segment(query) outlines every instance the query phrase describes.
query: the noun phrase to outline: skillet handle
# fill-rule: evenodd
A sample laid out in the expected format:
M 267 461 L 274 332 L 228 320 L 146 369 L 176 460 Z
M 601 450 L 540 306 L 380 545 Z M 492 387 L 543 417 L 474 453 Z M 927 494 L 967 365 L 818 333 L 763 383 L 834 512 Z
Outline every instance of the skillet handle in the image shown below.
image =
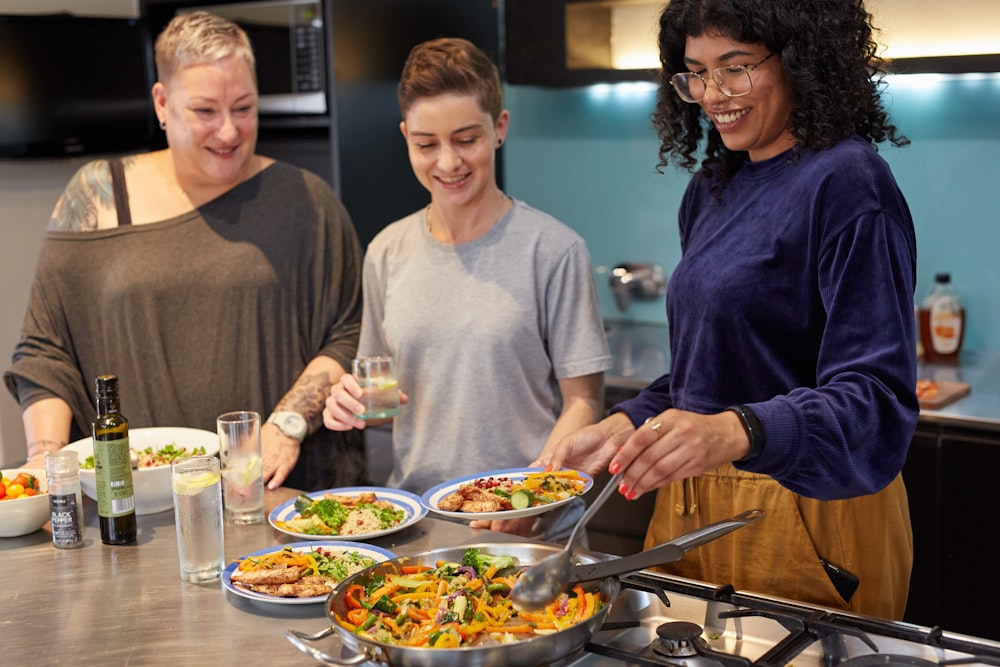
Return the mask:
M 323 639 L 336 631 L 331 625 L 313 636 L 294 630 L 288 630 L 285 634 L 286 639 L 302 652 L 325 664 L 341 667 L 348 667 L 360 665 L 369 659 L 363 654 L 358 654 L 346 659 L 336 658 L 307 644 L 306 642 Z
M 764 516 L 766 511 L 760 509 L 751 509 L 733 517 L 704 526 L 671 540 L 667 543 L 679 547 L 685 551 L 701 546 Z
M 760 509 L 752 509 L 730 518 L 707 525 L 641 552 L 626 556 L 590 564 L 577 565 L 573 567 L 568 583 L 573 583 L 632 573 L 651 567 L 677 561 L 689 550 L 707 543 L 763 517 L 766 513 Z

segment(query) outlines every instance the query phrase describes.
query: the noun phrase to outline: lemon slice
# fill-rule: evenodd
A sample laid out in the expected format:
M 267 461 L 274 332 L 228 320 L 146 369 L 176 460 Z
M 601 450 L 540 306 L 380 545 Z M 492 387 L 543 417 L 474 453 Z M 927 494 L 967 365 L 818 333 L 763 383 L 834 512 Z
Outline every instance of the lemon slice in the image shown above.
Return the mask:
M 378 381 L 376 385 L 379 390 L 398 388 L 398 381 L 393 379 L 388 380 L 382 380 Z
M 248 485 L 262 475 L 262 466 L 260 456 L 253 455 L 248 460 L 242 472 L 244 485 Z
M 206 472 L 198 475 L 189 477 L 172 479 L 172 487 L 175 492 L 181 495 L 192 495 L 197 493 L 203 489 L 220 482 L 220 475 Z

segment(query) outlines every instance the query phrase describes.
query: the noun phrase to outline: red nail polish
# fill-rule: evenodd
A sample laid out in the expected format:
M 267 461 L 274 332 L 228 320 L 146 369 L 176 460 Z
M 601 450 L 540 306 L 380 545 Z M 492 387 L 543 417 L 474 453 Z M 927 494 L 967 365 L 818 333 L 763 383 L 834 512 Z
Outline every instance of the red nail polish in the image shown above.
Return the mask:
M 636 491 L 630 489 L 626 495 L 625 494 L 626 499 L 631 501 L 636 499 L 638 495 Z
M 628 494 L 630 493 L 630 489 L 628 487 L 625 482 L 620 482 L 618 489 L 619 493 L 627 498 Z
M 609 467 L 609 473 L 613 475 L 618 473 L 621 467 L 618 462 L 612 462 Z

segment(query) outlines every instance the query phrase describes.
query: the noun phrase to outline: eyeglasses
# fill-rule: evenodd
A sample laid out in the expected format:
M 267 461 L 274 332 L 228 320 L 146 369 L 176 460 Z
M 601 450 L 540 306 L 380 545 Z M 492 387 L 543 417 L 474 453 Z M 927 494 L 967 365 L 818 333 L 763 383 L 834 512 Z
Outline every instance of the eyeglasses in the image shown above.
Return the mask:
M 765 58 L 750 66 L 735 65 L 722 67 L 712 70 L 711 75 L 721 92 L 730 97 L 736 97 L 745 95 L 751 92 L 753 86 L 750 73 L 758 68 L 776 53 L 771 52 Z M 692 72 L 682 72 L 672 76 L 670 81 L 675 91 L 682 100 L 689 103 L 696 103 L 702 101 L 708 85 L 707 79 L 700 74 Z

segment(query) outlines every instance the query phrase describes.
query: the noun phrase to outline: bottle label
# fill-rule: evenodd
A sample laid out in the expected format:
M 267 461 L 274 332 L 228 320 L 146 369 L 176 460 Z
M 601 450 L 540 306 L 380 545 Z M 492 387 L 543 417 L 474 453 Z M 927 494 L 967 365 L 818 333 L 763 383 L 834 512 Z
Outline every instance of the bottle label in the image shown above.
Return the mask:
M 930 315 L 930 326 L 931 340 L 934 351 L 940 354 L 952 354 L 957 351 L 961 340 L 962 328 L 962 321 L 961 312 L 957 305 L 950 299 L 938 299 L 931 308 Z
M 79 499 L 76 493 L 62 495 L 52 494 L 51 489 L 49 494 L 51 530 L 54 544 L 59 545 L 71 545 L 79 543 L 82 539 Z
M 95 473 L 99 516 L 112 518 L 132 514 L 135 506 L 131 464 L 131 456 L 128 437 L 112 440 L 94 440 Z

